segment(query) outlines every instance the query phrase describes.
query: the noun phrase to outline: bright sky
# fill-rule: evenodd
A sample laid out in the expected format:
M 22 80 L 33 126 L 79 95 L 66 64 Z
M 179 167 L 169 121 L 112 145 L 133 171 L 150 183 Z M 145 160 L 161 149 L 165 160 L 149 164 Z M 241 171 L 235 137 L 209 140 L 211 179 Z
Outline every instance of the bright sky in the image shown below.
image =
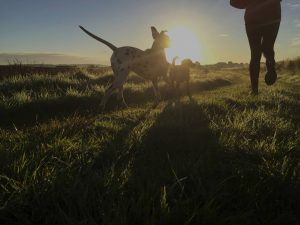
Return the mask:
M 243 11 L 230 7 L 229 0 L 53 0 L 49 1 L 43 0 L 0 0 L 0 26 L 1 30 L 0 37 L 0 59 L 11 54 L 22 54 L 35 53 L 34 63 L 48 63 L 46 58 L 38 58 L 39 54 L 48 54 L 54 58 L 56 54 L 60 54 L 60 59 L 64 56 L 69 58 L 66 62 L 77 62 L 108 64 L 112 52 L 109 48 L 86 35 L 77 27 L 80 25 L 117 46 L 133 46 L 143 49 L 150 48 L 152 41 L 150 26 L 154 25 L 159 30 L 171 30 L 177 27 L 185 27 L 194 32 L 199 42 L 200 49 L 199 60 L 201 64 L 214 63 L 221 61 L 247 62 L 249 58 L 249 49 L 244 27 Z M 300 55 L 300 0 L 282 0 L 283 19 L 276 47 L 277 53 L 277 59 L 292 58 Z M 31 63 L 30 54 L 27 61 Z

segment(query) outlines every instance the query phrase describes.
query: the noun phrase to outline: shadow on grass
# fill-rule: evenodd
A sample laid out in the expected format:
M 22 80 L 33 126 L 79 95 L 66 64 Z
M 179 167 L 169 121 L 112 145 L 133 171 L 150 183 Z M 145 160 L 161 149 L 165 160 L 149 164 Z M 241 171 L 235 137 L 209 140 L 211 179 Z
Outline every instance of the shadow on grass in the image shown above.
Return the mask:
M 126 219 L 134 224 L 186 224 L 189 220 L 193 224 L 199 224 L 207 222 L 214 224 L 209 221 L 209 217 L 217 217 L 215 209 L 209 209 L 209 204 L 206 212 L 200 210 L 206 204 L 212 200 L 214 192 L 218 190 L 218 185 L 221 181 L 222 175 L 218 173 L 220 164 L 218 154 L 221 149 L 218 142 L 218 138 L 210 131 L 208 119 L 200 106 L 193 102 L 185 103 L 170 101 L 169 103 L 159 115 L 154 124 L 147 133 L 140 145 L 137 146 L 133 149 L 131 174 L 124 189 L 125 197 L 120 200 L 119 204 L 127 204 L 127 212 Z M 114 222 L 120 222 L 117 218 Z M 218 222 L 218 217 L 214 219 Z
M 49 180 L 41 178 L 39 172 L 37 175 L 38 182 L 27 185 L 32 188 L 25 189 L 28 195 L 21 195 L 15 198 L 15 195 L 11 196 L 12 202 L 4 198 L 9 194 L 1 196 L 1 203 L 6 201 L 10 202 L 0 210 L 0 224 L 24 224 L 24 220 L 29 224 L 77 224 L 82 220 L 86 224 L 100 224 L 111 219 L 108 215 L 104 215 L 107 210 L 112 212 L 108 203 L 113 201 L 113 198 L 120 196 L 116 192 L 119 187 L 115 182 L 117 178 L 114 171 L 118 169 L 116 165 L 121 155 L 126 153 L 125 144 L 128 137 L 128 133 L 137 125 L 147 117 L 152 108 L 138 111 L 133 120 L 124 118 L 123 121 L 126 125 L 112 135 L 112 139 L 108 138 L 96 152 L 84 152 L 84 146 L 80 154 L 74 153 L 78 157 L 72 160 L 72 165 L 65 163 L 52 165 L 52 175 Z M 55 156 L 56 152 L 47 152 L 43 160 L 47 158 L 45 165 L 52 159 L 51 154 Z M 101 126 L 100 131 L 93 130 L 93 132 L 105 133 L 104 129 L 108 129 Z M 0 175 L 0 179 L 5 179 L 6 177 Z M 62 155 L 58 155 L 54 158 L 60 158 Z M 40 153 L 32 152 L 35 156 Z M 109 133 L 113 131 L 108 128 Z M 38 168 L 42 171 L 45 168 Z M 117 117 L 116 119 L 122 119 Z
M 242 99 L 237 99 L 222 97 L 225 103 L 230 106 L 241 111 L 246 110 L 244 109 L 251 110 L 257 110 L 260 108 L 271 111 L 275 113 L 279 116 L 291 121 L 295 124 L 300 124 L 300 95 L 297 90 L 280 89 L 276 91 L 276 95 L 274 97 L 268 93 L 264 93 L 263 97 L 254 98 L 250 100 L 246 98 Z
M 219 144 L 219 138 L 209 129 L 209 121 L 201 106 L 192 102 L 188 103 L 170 102 L 156 120 L 140 144 L 135 147 L 132 151 L 131 159 L 125 158 L 125 162 L 130 161 L 132 163 L 127 182 L 122 190 L 123 195 L 109 206 L 122 205 L 111 218 L 115 218 L 112 223 L 120 223 L 119 216 L 132 224 L 195 224 L 270 224 L 286 222 L 293 224 L 299 219 L 296 212 L 300 207 L 298 193 L 300 187 L 291 180 L 283 180 L 279 174 L 273 176 L 266 171 L 260 171 L 264 163 L 259 154 L 250 154 L 237 149 L 227 149 Z
M 107 75 L 96 78 L 91 79 L 90 77 L 83 77 L 84 73 L 79 75 L 75 74 L 74 75 L 63 77 L 61 79 L 54 77 L 39 77 L 39 79 L 30 79 L 11 83 L 10 81 L 2 83 L 0 86 L 0 91 L 3 96 L 7 97 L 11 97 L 14 93 L 22 91 L 27 91 L 33 93 L 42 93 L 46 91 L 52 93 L 54 92 L 58 95 L 65 93 L 69 89 L 74 89 L 79 92 L 83 92 L 89 88 L 92 88 L 93 86 L 100 85 L 106 86 L 112 79 L 112 75 Z
M 33 125 L 37 123 L 46 121 L 53 118 L 62 118 L 67 116 L 76 114 L 85 116 L 86 114 L 95 115 L 101 113 L 100 104 L 102 96 L 102 93 L 95 93 L 91 96 L 65 96 L 55 99 L 40 100 L 9 108 L 0 107 L 0 127 L 8 128 L 13 126 L 13 124 L 18 127 Z M 126 102 L 130 105 L 137 105 L 151 101 L 155 99 L 152 86 L 139 90 L 133 90 L 130 88 L 125 88 L 124 95 Z M 212 81 L 206 81 L 199 83 L 191 83 L 191 88 L 194 93 L 209 90 L 220 88 L 231 84 L 229 81 L 219 79 Z M 114 94 L 109 100 L 106 107 L 107 112 L 118 109 L 119 104 Z M 173 99 L 175 95 L 164 85 L 160 90 L 164 100 Z
M 0 127 L 4 127 L 7 128 L 12 127 L 13 123 L 17 127 L 29 126 L 34 125 L 38 123 L 47 121 L 51 119 L 58 118 L 62 118 L 66 116 L 77 114 L 83 114 L 88 113 L 92 115 L 95 113 L 99 113 L 99 108 L 97 107 L 102 97 L 98 96 L 78 97 L 66 96 L 54 100 L 50 99 L 33 102 L 7 109 L 3 108 L 0 108 Z
M 114 78 L 112 74 L 107 74 L 92 78 L 87 75 L 83 73 L 76 73 L 71 75 L 63 77 L 42 76 L 34 78 L 30 78 L 22 77 L 24 80 L 14 82 L 9 80 L 0 84 L 0 92 L 3 96 L 7 97 L 11 97 L 14 93 L 22 91 L 26 91 L 34 93 L 41 93 L 47 91 L 51 93 L 61 94 L 65 93 L 69 89 L 75 89 L 80 92 L 82 92 L 89 88 L 97 85 L 106 87 Z M 145 82 L 145 80 L 139 77 L 134 75 L 130 75 L 127 81 L 128 84 L 140 84 Z M 20 79 L 20 77 L 16 77 Z
M 151 109 L 144 111 L 138 115 L 134 121 L 130 122 L 107 143 L 96 156 L 91 159 L 86 159 L 83 164 L 59 168 L 53 183 L 41 182 L 28 191 L 26 196 L 15 204 L 10 204 L 11 208 L 7 207 L 0 214 L 5 222 L 14 222 L 14 224 L 23 224 L 24 220 L 29 224 L 217 224 L 297 224 L 299 217 L 296 213 L 299 209 L 299 187 L 288 180 L 283 180 L 280 174 L 271 174 L 265 171 L 264 161 L 260 156 L 255 154 L 251 155 L 238 149 L 229 149 L 220 145 L 218 136 L 211 131 L 207 113 L 202 106 L 192 102 L 174 102 L 170 101 L 162 111 L 157 110 L 156 116 L 151 117 Z M 140 123 L 142 131 L 149 118 L 152 119 L 145 132 L 137 131 L 137 138 L 133 145 L 128 145 L 128 136 Z M 213 112 L 222 114 L 222 110 Z

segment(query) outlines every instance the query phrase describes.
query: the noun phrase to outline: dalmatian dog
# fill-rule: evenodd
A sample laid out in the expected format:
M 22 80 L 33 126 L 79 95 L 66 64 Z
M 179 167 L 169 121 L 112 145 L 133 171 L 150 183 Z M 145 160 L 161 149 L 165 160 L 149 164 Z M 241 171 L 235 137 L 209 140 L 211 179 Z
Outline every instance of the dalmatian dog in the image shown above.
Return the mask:
M 190 69 L 193 65 L 193 63 L 190 59 L 186 59 L 182 60 L 181 65 L 176 65 L 176 59 L 179 57 L 175 56 L 177 57 L 174 57 L 172 63 L 170 67 L 169 76 L 169 82 L 172 88 L 174 88 L 178 89 L 180 84 L 185 82 L 186 84 L 187 93 L 190 99 L 191 101 L 192 99 L 192 97 L 190 93 L 189 81 L 190 79 Z
M 103 110 L 109 98 L 114 92 L 115 90 L 119 91 L 117 96 L 118 100 L 122 101 L 123 105 L 127 107 L 123 94 L 123 86 L 128 76 L 130 71 L 134 72 L 143 78 L 152 82 L 155 96 L 158 101 L 160 98 L 160 94 L 158 88 L 158 79 L 162 76 L 167 82 L 167 73 L 169 65 L 167 61 L 166 56 L 164 49 L 169 47 L 170 43 L 170 38 L 166 35 L 165 31 L 158 32 L 156 28 L 151 26 L 152 36 L 154 40 L 151 48 L 144 51 L 137 48 L 127 46 L 119 48 L 105 40 L 91 33 L 81 26 L 79 26 L 84 32 L 98 41 L 108 46 L 113 52 L 110 60 L 112 69 L 114 74 L 114 79 L 110 86 L 106 89 L 103 97 L 101 101 L 101 106 Z

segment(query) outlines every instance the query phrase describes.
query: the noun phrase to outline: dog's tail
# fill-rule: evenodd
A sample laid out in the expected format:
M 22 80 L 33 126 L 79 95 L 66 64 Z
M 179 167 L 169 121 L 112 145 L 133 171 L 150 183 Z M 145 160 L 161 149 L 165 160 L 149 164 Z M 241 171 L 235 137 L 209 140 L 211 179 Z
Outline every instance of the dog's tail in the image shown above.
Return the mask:
M 172 66 L 175 66 L 176 62 L 176 60 L 180 57 L 176 56 L 175 56 L 172 61 Z
M 118 48 L 117 47 L 105 40 L 91 33 L 81 26 L 79 26 L 85 33 L 97 40 L 102 43 L 106 45 L 114 51 Z

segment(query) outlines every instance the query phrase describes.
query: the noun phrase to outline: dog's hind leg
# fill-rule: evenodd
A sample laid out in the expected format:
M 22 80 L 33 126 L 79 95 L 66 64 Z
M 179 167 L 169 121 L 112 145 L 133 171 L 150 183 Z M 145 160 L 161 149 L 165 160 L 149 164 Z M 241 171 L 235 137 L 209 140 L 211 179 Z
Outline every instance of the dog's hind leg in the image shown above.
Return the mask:
M 127 78 L 129 73 L 128 71 L 123 70 L 117 74 L 115 79 L 108 89 L 106 90 L 101 102 L 101 108 L 104 109 L 107 102 L 110 97 L 114 92 L 117 89 L 119 89 L 120 92 L 120 87 L 123 93 L 123 85 Z M 122 96 L 124 95 L 122 94 L 121 94 Z
M 117 98 L 120 103 L 122 100 L 122 106 L 127 108 L 128 106 L 125 101 L 123 93 L 123 84 L 122 86 L 118 88 L 118 93 Z

